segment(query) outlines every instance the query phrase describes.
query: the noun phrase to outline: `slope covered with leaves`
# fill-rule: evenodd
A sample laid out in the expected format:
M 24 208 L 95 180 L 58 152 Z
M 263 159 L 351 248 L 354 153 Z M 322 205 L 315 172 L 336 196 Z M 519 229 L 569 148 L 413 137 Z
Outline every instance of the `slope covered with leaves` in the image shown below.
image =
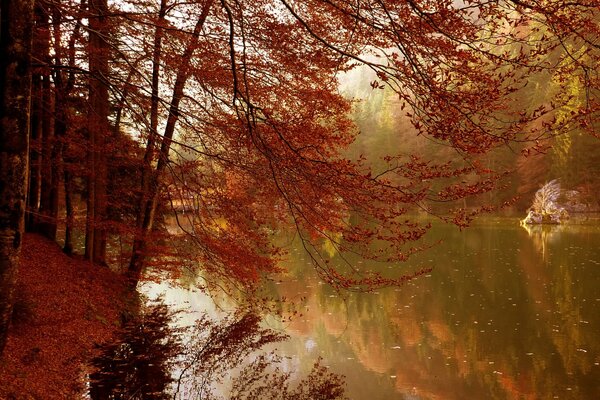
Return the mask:
M 26 235 L 22 251 L 13 321 L 3 357 L 0 361 L 0 399 L 58 399 L 75 398 L 83 389 L 84 366 L 94 353 L 94 344 L 103 342 L 110 338 L 119 323 L 119 310 L 123 309 L 124 286 L 121 278 L 105 268 L 94 266 L 87 262 L 66 257 L 54 242 L 35 235 Z

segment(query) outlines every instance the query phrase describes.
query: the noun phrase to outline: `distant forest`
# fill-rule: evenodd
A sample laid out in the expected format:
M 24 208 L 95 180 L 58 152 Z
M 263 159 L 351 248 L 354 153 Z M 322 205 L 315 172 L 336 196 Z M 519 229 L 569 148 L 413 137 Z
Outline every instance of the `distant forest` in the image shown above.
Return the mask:
M 578 191 L 578 202 L 585 205 L 584 212 L 598 212 L 600 208 L 600 199 L 597 195 L 600 191 L 600 141 L 585 128 L 575 123 L 568 123 L 553 135 L 544 138 L 535 150 L 530 150 L 531 143 L 509 142 L 477 157 L 489 170 L 510 172 L 502 179 L 499 189 L 464 201 L 467 206 L 474 207 L 489 204 L 499 207 L 508 201 L 511 205 L 496 211 L 503 214 L 522 215 L 531 204 L 535 193 L 544 183 L 557 179 L 565 191 Z M 351 72 L 342 83 L 343 93 L 349 98 L 355 100 L 352 116 L 360 132 L 350 151 L 352 158 L 364 154 L 375 169 L 386 167 L 383 158 L 393 149 L 408 154 L 420 154 L 431 160 L 456 160 L 456 150 L 446 142 L 424 135 L 417 135 L 418 131 L 412 124 L 396 93 L 388 87 L 377 90 L 370 85 L 376 75 L 365 68 Z M 585 89 L 574 76 L 567 84 L 557 82 L 550 73 L 537 73 L 528 83 L 513 94 L 518 111 L 529 113 L 541 105 L 552 101 L 557 96 L 569 97 L 567 106 L 560 112 L 559 117 L 567 120 L 570 113 L 575 112 L 586 99 Z M 430 207 L 442 211 L 457 206 L 453 203 L 449 205 L 429 203 Z M 522 129 L 534 129 L 545 121 L 539 120 L 526 125 Z

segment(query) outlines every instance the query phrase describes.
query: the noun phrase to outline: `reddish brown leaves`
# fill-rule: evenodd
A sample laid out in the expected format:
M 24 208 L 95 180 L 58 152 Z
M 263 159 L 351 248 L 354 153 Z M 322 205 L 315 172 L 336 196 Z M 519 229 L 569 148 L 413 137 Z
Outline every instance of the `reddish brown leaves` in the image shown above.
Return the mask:
M 91 354 L 93 345 L 108 340 L 119 321 L 119 312 L 123 307 L 121 296 L 124 287 L 119 277 L 107 270 L 82 261 L 77 261 L 64 256 L 56 244 L 35 235 L 27 235 L 24 242 L 19 273 L 19 290 L 15 307 L 16 319 L 12 326 L 0 369 L 0 397 L 20 399 L 36 398 L 43 399 L 63 399 L 77 397 L 83 388 L 84 372 L 81 367 Z

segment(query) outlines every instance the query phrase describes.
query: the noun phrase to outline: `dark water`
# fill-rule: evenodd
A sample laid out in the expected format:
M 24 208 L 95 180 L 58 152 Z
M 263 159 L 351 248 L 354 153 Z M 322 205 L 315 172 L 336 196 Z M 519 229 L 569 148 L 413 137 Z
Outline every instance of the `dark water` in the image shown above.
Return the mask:
M 431 240 L 443 239 L 443 243 L 425 253 L 413 257 L 404 268 L 408 272 L 431 265 L 433 272 L 400 288 L 385 289 L 366 294 L 337 293 L 319 282 L 302 251 L 292 245 L 290 259 L 286 266 L 290 273 L 270 288 L 272 296 L 285 296 L 302 315 L 285 324 L 273 318 L 266 318 L 265 325 L 287 333 L 292 338 L 276 347 L 289 358 L 284 368 L 305 376 L 319 356 L 332 372 L 346 375 L 348 398 L 356 399 L 600 399 L 600 225 L 592 223 L 526 228 L 520 227 L 517 219 L 497 219 L 487 218 L 462 231 L 447 225 L 434 226 L 429 236 Z M 170 290 L 169 302 L 188 302 L 193 310 L 211 310 L 209 302 L 198 295 Z M 383 270 L 397 267 L 384 264 Z M 332 263 L 340 260 L 332 253 Z
M 355 399 L 600 399 L 600 227 L 592 225 L 546 226 L 527 230 L 519 225 L 517 219 L 486 219 L 463 231 L 451 226 L 435 226 L 431 233 L 433 238 L 443 239 L 445 243 L 411 260 L 409 269 L 422 266 L 434 266 L 433 272 L 400 288 L 381 290 L 373 294 L 355 294 L 340 296 L 306 272 L 306 260 L 298 250 L 289 266 L 294 276 L 276 287 L 278 292 L 292 298 L 305 315 L 283 327 L 293 337 L 282 349 L 296 361 L 295 368 L 304 369 L 318 356 L 322 356 L 333 371 L 346 375 L 348 396 Z

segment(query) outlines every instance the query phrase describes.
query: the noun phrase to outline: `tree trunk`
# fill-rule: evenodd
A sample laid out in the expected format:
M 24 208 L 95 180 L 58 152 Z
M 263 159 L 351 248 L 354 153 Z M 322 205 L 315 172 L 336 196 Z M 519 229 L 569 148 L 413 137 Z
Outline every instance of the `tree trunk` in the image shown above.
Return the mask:
M 54 112 L 55 116 L 54 133 L 56 141 L 54 148 L 55 167 L 53 171 L 55 174 L 54 180 L 57 182 L 63 182 L 64 193 L 65 197 L 66 219 L 65 226 L 65 239 L 63 250 L 66 254 L 72 254 L 73 249 L 72 240 L 72 227 L 74 221 L 72 199 L 71 195 L 72 187 L 72 178 L 65 161 L 65 154 L 68 144 L 67 134 L 69 125 L 68 104 L 72 87 L 73 72 L 69 75 L 69 79 L 65 82 L 63 73 L 60 68 L 56 68 L 54 72 Z M 52 11 L 53 33 L 53 42 L 56 44 L 54 50 L 54 63 L 57 67 L 62 66 L 63 51 L 61 25 L 62 27 L 62 14 L 59 7 L 55 6 Z M 76 36 L 80 25 L 78 20 L 68 47 L 70 47 Z M 69 62 L 69 66 L 73 66 L 74 53 Z M 58 205 L 58 197 L 55 205 Z
M 143 262 L 145 250 L 145 245 L 149 222 L 145 220 L 146 210 L 146 206 L 151 188 L 151 182 L 153 174 L 153 168 L 152 163 L 155 157 L 155 151 L 157 134 L 158 118 L 159 92 L 159 82 L 160 62 L 162 51 L 163 25 L 165 21 L 167 1 L 161 0 L 154 39 L 153 56 L 153 63 L 151 89 L 150 129 L 143 161 L 141 181 L 141 194 L 136 221 L 136 229 L 131 259 L 128 272 L 131 284 L 134 288 L 137 285 L 143 268 Z
M 89 162 L 90 174 L 88 181 L 88 214 L 86 222 L 86 258 L 93 262 L 102 264 L 106 264 L 106 247 L 107 233 L 105 224 L 107 205 L 107 154 L 106 137 L 110 131 L 108 119 L 109 111 L 109 102 L 107 80 L 108 72 L 109 46 L 106 40 L 109 34 L 106 16 L 108 9 L 106 0 L 90 0 L 89 5 L 90 12 L 89 25 L 89 59 L 90 79 L 88 127 L 90 142 Z
M 58 193 L 57 188 L 58 183 L 54 180 L 56 176 L 54 172 L 55 167 L 55 160 L 53 159 L 55 142 L 53 116 L 51 111 L 53 104 L 51 93 L 52 88 L 49 74 L 44 74 L 42 78 L 42 118 L 41 122 L 42 128 L 42 170 L 40 208 L 40 218 L 37 231 L 44 236 L 52 240 L 56 240 L 57 222 L 57 197 Z
M 175 128 L 179 115 L 179 105 L 182 98 L 185 85 L 189 75 L 189 62 L 196 48 L 200 33 L 211 7 L 213 0 L 207 0 L 204 5 L 200 16 L 195 26 L 192 39 L 188 44 L 181 57 L 182 63 L 178 70 L 175 82 L 166 125 L 160 150 L 158 154 L 158 160 L 156 168 L 152 170 L 147 158 L 151 161 L 154 150 L 154 141 L 149 140 L 145 156 L 142 193 L 137 223 L 138 228 L 133 244 L 132 256 L 128 271 L 128 277 L 131 286 L 135 287 L 141 276 L 144 265 L 147 236 L 152 229 L 160 192 L 160 178 L 167 164 L 172 140 Z M 154 82 L 154 69 L 153 71 L 153 84 Z M 151 137 L 155 135 L 151 131 Z
M 47 139 L 44 135 L 44 108 L 43 99 L 44 75 L 48 73 L 47 66 L 40 65 L 32 69 L 32 90 L 30 131 L 29 190 L 26 220 L 26 230 L 33 232 L 39 232 L 41 227 L 40 210 L 41 204 L 43 171 L 44 159 L 44 144 Z M 36 0 L 34 8 L 34 23 L 32 35 L 32 53 L 42 60 L 46 60 L 49 52 L 48 15 L 44 7 Z
M 32 83 L 31 118 L 30 135 L 31 143 L 29 157 L 29 185 L 27 203 L 26 226 L 26 230 L 32 232 L 36 231 L 39 218 L 39 213 L 41 190 L 41 183 L 42 175 L 41 170 L 42 156 L 41 147 L 42 139 L 41 118 L 42 107 L 41 104 L 41 75 L 33 75 Z
M 0 354 L 4 348 L 11 316 L 13 294 L 19 261 L 24 221 L 28 165 L 28 137 L 30 125 L 30 117 L 31 75 L 30 64 L 32 38 L 33 0 L 0 0 L 0 75 Z
M 66 218 L 65 229 L 65 239 L 63 248 L 63 252 L 68 255 L 71 255 L 73 252 L 73 236 L 74 214 L 72 196 L 72 188 L 73 186 L 71 174 L 65 167 L 64 174 L 64 181 L 65 203 Z
M 39 216 L 35 230 L 51 240 L 56 240 L 58 210 L 58 184 L 56 170 L 56 152 L 55 145 L 53 111 L 54 106 L 53 95 L 53 87 L 50 78 L 50 45 L 49 16 L 46 6 L 37 1 L 34 9 L 35 17 L 34 43 L 36 58 L 42 63 L 34 72 L 41 81 L 40 95 L 39 130 L 41 134 L 41 168 Z

